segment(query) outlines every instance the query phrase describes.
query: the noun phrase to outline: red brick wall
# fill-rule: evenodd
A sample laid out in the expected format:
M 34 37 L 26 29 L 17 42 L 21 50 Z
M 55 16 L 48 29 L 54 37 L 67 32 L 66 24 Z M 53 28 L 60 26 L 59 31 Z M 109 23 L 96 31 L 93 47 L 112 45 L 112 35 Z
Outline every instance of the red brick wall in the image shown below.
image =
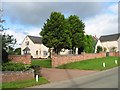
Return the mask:
M 99 58 L 106 57 L 106 53 L 103 52 L 94 54 L 93 53 L 91 54 L 85 53 L 80 54 L 82 55 L 68 55 L 70 56 L 66 55 L 64 56 L 58 55 L 52 55 L 52 67 L 56 67 L 60 65 L 72 62 L 80 61 L 90 59 Z
M 116 57 L 120 56 L 120 52 L 111 52 L 110 51 L 109 56 L 118 56 Z
M 30 64 L 31 64 L 31 55 L 9 55 L 8 58 L 10 61 L 17 63 Z
M 7 82 L 18 81 L 23 80 L 34 79 L 34 74 L 32 70 L 28 71 L 24 71 L 26 72 L 22 71 L 15 71 L 17 72 L 11 71 L 3 71 L 2 74 L 2 82 Z

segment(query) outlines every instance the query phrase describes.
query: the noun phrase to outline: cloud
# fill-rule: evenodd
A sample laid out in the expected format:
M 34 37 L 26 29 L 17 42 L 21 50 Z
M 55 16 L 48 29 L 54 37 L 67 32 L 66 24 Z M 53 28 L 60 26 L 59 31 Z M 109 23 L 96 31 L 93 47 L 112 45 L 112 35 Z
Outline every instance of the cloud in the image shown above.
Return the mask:
M 68 16 L 72 14 L 78 15 L 82 20 L 85 24 L 85 30 L 87 34 L 96 35 L 99 37 L 102 35 L 106 34 L 110 34 L 117 33 L 118 31 L 118 25 L 117 4 L 111 4 L 106 7 L 105 5 L 104 7 L 104 3 L 87 3 L 89 2 L 81 3 L 72 3 L 64 3 L 43 3 L 24 3 L 20 2 L 22 3 L 4 3 L 3 5 L 5 12 L 5 17 L 9 18 L 9 19 L 12 24 L 9 24 L 15 26 L 15 27 L 10 30 L 6 31 L 10 34 L 14 35 L 18 42 L 19 45 L 23 40 L 26 35 L 40 36 L 39 34 L 43 25 L 43 24 L 49 16 L 52 11 L 59 11 Z M 21 28 L 22 25 L 22 29 L 17 30 L 19 29 L 17 28 Z M 102 12 L 106 10 L 108 12 Z M 18 27 L 18 24 L 19 25 L 21 26 Z
M 15 36 L 14 37 L 17 41 L 16 45 L 14 46 L 16 47 L 20 47 L 21 42 L 22 42 L 26 35 L 20 32 L 13 30 L 9 30 L 11 29 L 4 31 L 4 33 L 11 35 Z
M 56 11 L 62 12 L 64 14 L 68 15 L 75 14 L 77 15 L 82 19 L 86 17 L 92 16 L 99 13 L 103 10 L 103 4 L 105 3 L 89 2 L 59 2 L 61 3 L 53 2 L 44 2 L 46 3 L 42 2 L 19 2 L 21 3 L 15 2 L 7 2 L 5 3 L 4 1 L 3 6 L 3 8 L 5 12 L 4 11 L 4 16 L 9 18 L 11 22 L 11 23 L 15 24 L 17 23 L 22 25 L 26 25 L 37 26 L 43 25 L 43 24 L 49 16 L 51 12 Z
M 40 36 L 40 33 L 41 29 L 39 28 L 35 28 L 27 30 L 26 30 L 22 33 L 26 33 L 28 35 L 36 36 Z
M 86 26 L 85 29 L 86 33 L 89 34 L 93 35 L 97 35 L 97 37 L 100 37 L 101 35 L 110 34 L 118 33 L 118 19 L 117 15 L 107 14 L 102 14 L 100 15 L 96 15 L 95 17 L 88 19 L 84 21 Z
M 38 28 L 33 28 L 35 29 L 24 30 L 24 32 L 19 31 L 14 29 L 10 29 L 3 32 L 10 35 L 13 35 L 14 37 L 17 41 L 16 46 L 15 44 L 15 48 L 22 46 L 21 45 L 21 44 L 26 36 L 26 35 L 37 36 L 41 36 L 39 34 L 41 30 Z

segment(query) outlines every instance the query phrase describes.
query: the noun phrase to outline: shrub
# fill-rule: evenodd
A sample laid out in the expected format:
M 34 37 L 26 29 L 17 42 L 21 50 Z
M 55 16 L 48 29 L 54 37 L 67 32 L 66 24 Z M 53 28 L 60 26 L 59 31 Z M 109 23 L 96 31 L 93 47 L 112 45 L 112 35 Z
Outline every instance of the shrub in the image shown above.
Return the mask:
M 97 53 L 101 52 L 102 51 L 102 47 L 101 46 L 97 46 Z
M 4 63 L 8 62 L 8 52 L 7 54 L 6 50 L 2 49 L 2 63 Z
M 29 70 L 30 69 L 30 65 L 25 65 L 21 63 L 16 63 L 9 62 L 2 64 L 2 71 L 22 71 Z

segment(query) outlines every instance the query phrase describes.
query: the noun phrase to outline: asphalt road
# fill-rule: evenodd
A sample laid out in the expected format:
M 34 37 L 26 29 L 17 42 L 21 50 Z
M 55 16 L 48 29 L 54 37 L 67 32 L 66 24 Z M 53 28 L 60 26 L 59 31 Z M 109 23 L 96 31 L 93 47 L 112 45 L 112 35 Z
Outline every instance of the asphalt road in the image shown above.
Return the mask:
M 118 69 L 117 67 L 112 69 L 111 69 L 95 73 L 91 75 L 79 77 L 79 78 L 72 79 L 59 82 L 50 83 L 48 84 L 42 85 L 31 87 L 29 88 L 118 88 Z M 60 77 L 59 75 L 58 77 Z

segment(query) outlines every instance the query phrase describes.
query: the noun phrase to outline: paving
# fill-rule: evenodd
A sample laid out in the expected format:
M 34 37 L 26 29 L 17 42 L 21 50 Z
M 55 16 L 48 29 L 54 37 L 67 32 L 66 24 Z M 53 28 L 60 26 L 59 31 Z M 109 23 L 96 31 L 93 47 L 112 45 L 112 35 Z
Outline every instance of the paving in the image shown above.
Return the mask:
M 41 85 L 30 87 L 28 88 L 92 88 L 91 90 L 95 88 L 95 89 L 96 90 L 96 88 L 98 88 L 97 90 L 118 90 L 118 82 L 120 82 L 118 78 L 118 67 L 113 68 L 108 70 L 102 71 L 95 73 L 80 77 L 72 79 L 62 81 L 58 82 L 49 83 L 47 84 Z M 57 76 L 60 77 L 62 76 Z
M 42 76 L 43 76 L 51 82 L 56 82 L 66 80 L 75 78 L 87 75 L 89 75 L 100 71 L 85 70 L 78 70 L 64 69 L 48 68 L 42 68 L 41 71 Z

